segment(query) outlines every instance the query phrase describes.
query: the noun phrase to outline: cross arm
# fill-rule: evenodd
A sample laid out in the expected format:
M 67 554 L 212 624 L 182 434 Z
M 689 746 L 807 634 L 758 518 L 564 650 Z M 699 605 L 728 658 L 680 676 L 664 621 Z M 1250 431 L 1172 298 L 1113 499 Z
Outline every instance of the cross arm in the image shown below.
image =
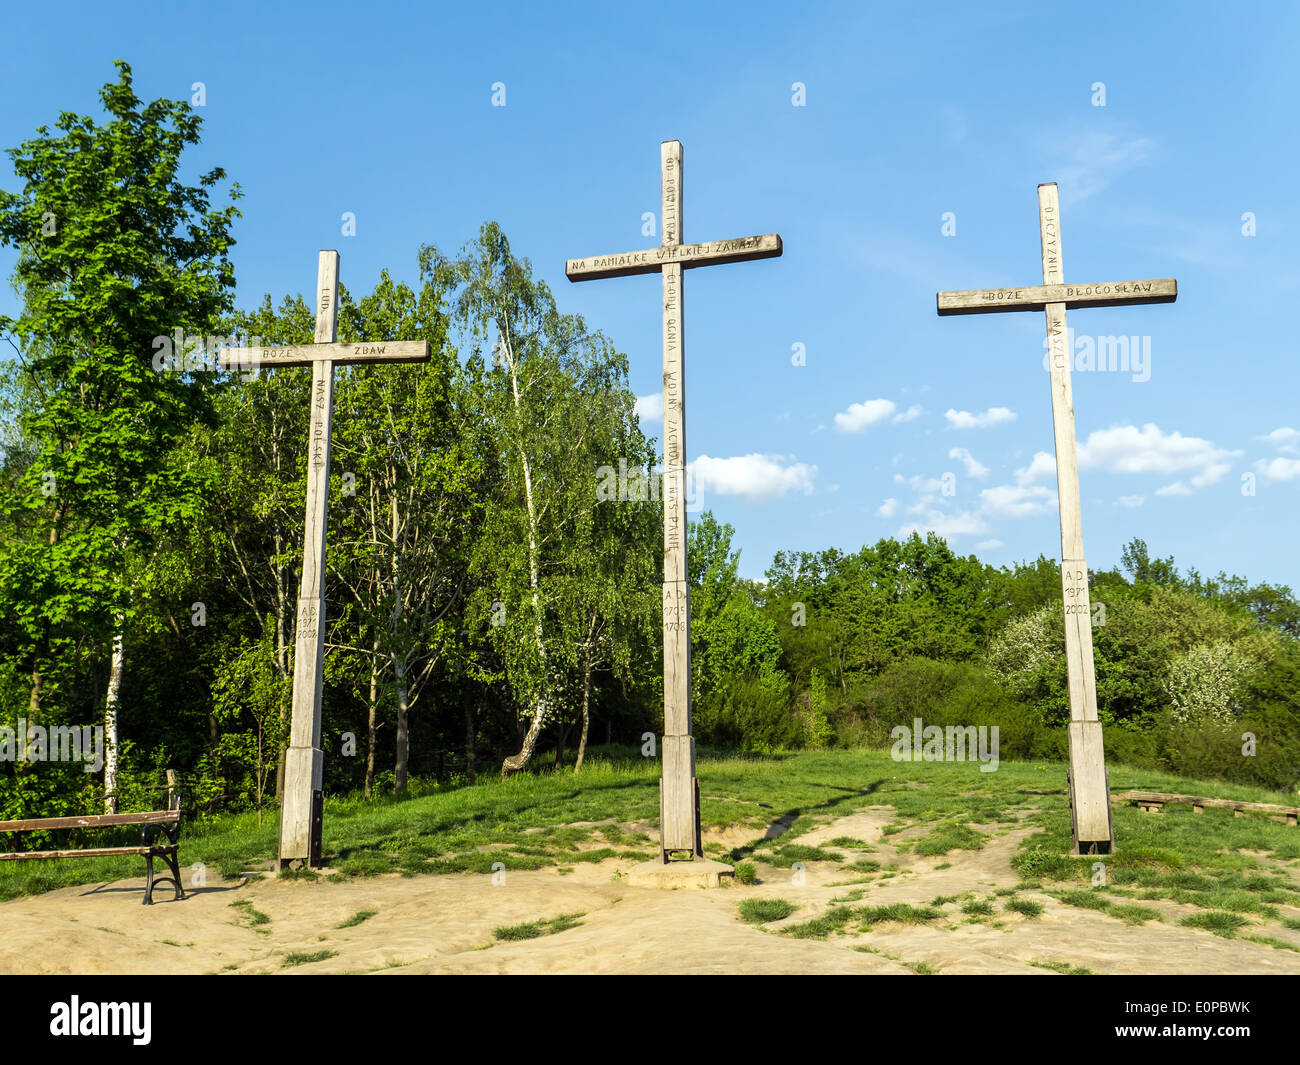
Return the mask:
M 937 296 L 937 313 L 941 316 L 1009 311 L 1042 311 L 1049 303 L 1064 303 L 1067 308 L 1082 307 L 1102 307 L 1136 304 L 1173 303 L 1177 297 L 1177 279 L 1165 278 L 1079 285 L 1073 284 L 1038 285 L 1015 288 L 971 290 L 939 292 Z
M 571 282 L 656 272 L 666 265 L 680 263 L 683 269 L 712 265 L 779 257 L 783 250 L 781 237 L 776 233 L 735 239 L 694 244 L 674 244 L 646 250 L 603 256 L 566 260 L 565 274 Z
M 316 362 L 329 361 L 339 364 L 350 364 L 372 362 L 418 362 L 430 360 L 428 341 L 399 341 L 394 342 L 326 343 L 274 347 L 224 348 L 219 351 L 219 364 L 224 369 L 247 369 L 255 367 L 273 367 L 309 365 Z

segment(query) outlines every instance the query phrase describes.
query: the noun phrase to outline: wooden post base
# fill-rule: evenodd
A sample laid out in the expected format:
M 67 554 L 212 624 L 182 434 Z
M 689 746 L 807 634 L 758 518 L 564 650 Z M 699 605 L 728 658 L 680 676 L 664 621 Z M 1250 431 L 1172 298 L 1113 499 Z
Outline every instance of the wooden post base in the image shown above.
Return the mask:
M 660 862 L 664 864 L 675 861 L 691 861 L 703 859 L 699 809 L 700 809 L 698 780 L 692 776 L 689 782 L 694 796 L 694 808 L 693 812 L 694 836 L 693 848 L 670 847 L 669 833 L 665 831 L 665 795 L 664 778 L 660 778 L 661 844 Z M 681 842 L 680 839 L 671 842 Z
M 322 863 L 321 833 L 323 801 L 321 786 L 324 753 L 316 747 L 290 747 L 286 754 L 286 780 L 282 804 L 278 868 L 282 869 L 308 867 L 319 868 Z
M 1108 772 L 1104 764 L 1102 741 L 1102 727 L 1099 721 L 1070 722 L 1069 729 L 1070 750 L 1069 791 L 1072 825 L 1073 854 L 1110 854 L 1113 848 L 1113 822 L 1109 791 Z

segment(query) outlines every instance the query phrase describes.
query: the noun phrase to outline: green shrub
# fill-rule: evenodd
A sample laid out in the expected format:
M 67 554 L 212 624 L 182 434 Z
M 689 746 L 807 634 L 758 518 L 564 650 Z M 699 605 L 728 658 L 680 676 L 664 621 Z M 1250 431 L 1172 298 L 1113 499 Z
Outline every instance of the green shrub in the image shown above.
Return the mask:
M 781 920 L 793 913 L 798 908 L 784 899 L 747 899 L 740 903 L 739 914 L 747 923 L 758 924 Z

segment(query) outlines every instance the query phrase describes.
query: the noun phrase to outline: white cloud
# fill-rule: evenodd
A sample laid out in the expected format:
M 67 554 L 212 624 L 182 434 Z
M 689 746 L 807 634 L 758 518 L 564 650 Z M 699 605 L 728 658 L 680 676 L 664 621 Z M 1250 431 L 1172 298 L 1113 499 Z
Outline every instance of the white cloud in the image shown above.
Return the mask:
M 1145 501 L 1145 497 L 1140 495 L 1126 495 L 1121 497 L 1116 501 L 1116 505 L 1127 508 L 1134 508 L 1142 506 Z
M 895 515 L 898 509 L 898 503 L 897 499 L 891 497 L 884 500 L 876 512 L 881 517 L 889 518 Z
M 945 417 L 949 423 L 949 428 L 956 429 L 979 429 L 988 428 L 1015 420 L 1016 414 L 1007 407 L 993 407 L 979 413 L 950 409 L 945 412 Z
M 923 412 L 922 406 L 918 404 L 912 404 L 905 410 L 894 415 L 892 421 L 896 423 L 903 423 L 912 421 L 919 417 Z
M 834 423 L 837 428 L 846 432 L 858 432 L 872 425 L 880 423 L 895 413 L 896 406 L 891 400 L 878 398 L 859 403 L 852 403 L 845 411 L 834 414 Z
M 995 550 L 1005 546 L 1003 541 L 995 538 L 978 542 L 975 546 L 977 550 Z
M 1300 459 L 1295 459 L 1278 457 L 1271 460 L 1260 460 L 1255 463 L 1255 468 L 1262 478 L 1268 481 L 1286 481 L 1295 479 L 1300 476 Z
M 980 494 L 983 510 L 999 517 L 1012 518 L 1021 518 L 1035 516 L 1050 511 L 1056 504 L 1056 492 L 1041 486 L 1000 485 L 982 490 Z
M 954 446 L 948 453 L 949 459 L 957 459 L 964 464 L 968 476 L 979 478 L 986 476 L 990 472 L 988 468 L 975 459 L 968 449 Z
M 1300 454 L 1300 431 L 1293 428 L 1281 427 L 1255 439 L 1268 442 L 1278 450 L 1285 453 Z
M 1079 466 L 1085 468 L 1100 468 L 1112 473 L 1145 474 L 1190 473 L 1189 486 L 1181 480 L 1158 490 L 1157 495 L 1185 494 L 1193 488 L 1201 488 L 1217 483 L 1231 468 L 1231 460 L 1243 453 L 1217 447 L 1212 441 L 1175 432 L 1166 434 L 1153 423 L 1146 423 L 1140 430 L 1134 426 L 1118 426 L 1092 432 L 1078 450 Z
M 698 490 L 723 495 L 737 495 L 751 502 L 765 502 L 793 493 L 812 494 L 817 466 L 790 461 L 793 456 L 754 454 L 719 459 L 704 454 L 688 464 Z
M 1141 137 L 1122 138 L 1112 133 L 1094 131 L 1080 135 L 1072 135 L 1060 149 L 1048 170 L 1058 177 L 1061 198 L 1068 204 L 1080 202 L 1105 189 L 1117 177 L 1145 163 L 1152 153 L 1154 145 L 1151 140 Z
M 897 484 L 906 484 L 919 494 L 928 495 L 943 491 L 946 483 L 940 478 L 924 477 L 920 475 L 905 477 L 899 474 L 894 474 L 893 481 Z
M 897 538 L 907 538 L 913 531 L 923 535 L 929 532 L 933 532 L 947 539 L 962 535 L 981 534 L 988 531 L 987 522 L 976 512 L 962 512 L 951 514 L 935 509 L 929 509 L 924 512 L 921 520 L 905 524 L 896 533 Z
M 663 420 L 664 411 L 662 391 L 637 398 L 633 410 L 642 422 L 659 422 Z
M 1018 486 L 1027 487 L 1041 481 L 1055 479 L 1056 469 L 1055 460 L 1048 452 L 1039 451 L 1034 454 L 1029 466 L 1016 471 L 1015 478 Z

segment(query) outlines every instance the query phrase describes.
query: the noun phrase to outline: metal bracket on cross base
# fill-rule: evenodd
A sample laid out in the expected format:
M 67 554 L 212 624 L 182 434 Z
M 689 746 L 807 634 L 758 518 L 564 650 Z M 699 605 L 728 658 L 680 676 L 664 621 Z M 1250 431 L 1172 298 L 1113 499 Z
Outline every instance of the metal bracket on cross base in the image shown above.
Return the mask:
M 309 861 L 312 868 L 319 868 L 323 865 L 322 844 L 323 814 L 323 790 L 314 790 L 312 794 L 310 844 L 310 856 Z

